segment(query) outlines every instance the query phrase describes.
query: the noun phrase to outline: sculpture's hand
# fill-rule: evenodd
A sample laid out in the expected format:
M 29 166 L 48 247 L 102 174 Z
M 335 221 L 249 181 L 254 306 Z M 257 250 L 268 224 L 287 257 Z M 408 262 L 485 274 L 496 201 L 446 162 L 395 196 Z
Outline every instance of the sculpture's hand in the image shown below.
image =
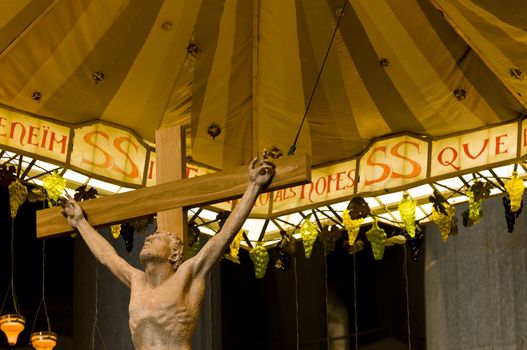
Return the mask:
M 275 171 L 275 167 L 273 163 L 269 160 L 268 160 L 266 151 L 265 150 L 260 161 L 259 161 L 257 156 L 251 162 L 249 168 L 249 180 L 256 185 L 260 187 L 264 187 L 268 185 L 274 175 Z
M 67 198 L 63 197 L 59 198 L 59 203 L 63 209 L 61 212 L 63 216 L 67 219 L 68 224 L 73 227 L 76 228 L 79 222 L 85 219 L 82 209 L 74 199 L 70 195 L 66 193 Z

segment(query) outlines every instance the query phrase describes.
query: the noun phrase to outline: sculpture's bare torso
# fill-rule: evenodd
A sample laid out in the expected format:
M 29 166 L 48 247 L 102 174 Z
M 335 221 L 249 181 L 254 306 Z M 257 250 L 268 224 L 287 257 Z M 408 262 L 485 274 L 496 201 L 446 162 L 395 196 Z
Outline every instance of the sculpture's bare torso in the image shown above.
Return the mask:
M 184 350 L 191 349 L 191 339 L 196 323 L 205 287 L 205 280 L 193 280 L 189 291 L 177 287 L 185 285 L 189 288 L 189 282 L 184 280 L 191 276 L 184 270 L 188 268 L 184 263 L 174 275 L 157 287 L 152 287 L 148 285 L 145 274 L 138 274 L 132 278 L 130 303 L 129 308 L 129 324 L 134 345 L 137 350 Z

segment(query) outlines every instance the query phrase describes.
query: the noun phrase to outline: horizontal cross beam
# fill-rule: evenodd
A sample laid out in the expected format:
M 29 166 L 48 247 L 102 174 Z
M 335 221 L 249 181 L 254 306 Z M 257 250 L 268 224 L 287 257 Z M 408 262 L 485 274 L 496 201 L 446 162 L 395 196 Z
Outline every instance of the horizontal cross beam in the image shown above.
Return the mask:
M 166 183 L 141 189 L 82 202 L 82 207 L 91 225 L 95 227 L 101 227 L 138 219 L 166 210 L 181 207 L 190 207 L 201 206 L 233 199 L 243 196 L 248 183 L 248 166 L 241 166 L 234 169 Z M 311 180 L 310 161 L 309 156 L 304 154 L 275 161 L 276 168 L 274 177 L 271 183 L 263 192 L 267 192 L 307 183 Z M 48 238 L 74 232 L 61 214 L 61 206 L 37 211 L 37 238 Z

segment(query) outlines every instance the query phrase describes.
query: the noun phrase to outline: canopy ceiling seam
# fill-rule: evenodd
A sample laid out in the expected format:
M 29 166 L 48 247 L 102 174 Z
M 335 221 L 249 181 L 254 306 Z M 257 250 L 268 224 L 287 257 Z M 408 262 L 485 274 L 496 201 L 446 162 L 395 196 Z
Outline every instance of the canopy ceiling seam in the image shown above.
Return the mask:
M 23 39 L 27 33 L 33 29 L 42 19 L 48 15 L 48 13 L 62 0 L 55 0 L 36 18 L 18 35 L 14 38 L 11 42 L 0 54 L 0 60 L 4 58 L 11 50 L 13 48 L 17 45 L 17 43 Z
M 488 58 L 460 27 L 450 15 L 445 10 L 443 6 L 441 6 L 437 0 L 429 0 L 437 10 L 441 12 L 447 23 L 449 23 L 454 30 L 481 59 L 488 66 L 492 72 L 497 78 L 507 89 L 514 97 L 520 104 L 527 111 L 527 100 L 517 91 L 514 88 L 509 82 L 502 78 L 497 67 L 494 65 L 492 60 Z
M 166 110 L 167 112 L 169 105 L 170 107 L 171 98 L 173 95 L 179 82 L 179 78 L 181 77 L 183 71 L 188 60 L 192 58 L 191 53 L 187 52 L 185 57 L 182 61 L 175 78 L 169 93 L 165 96 L 167 96 L 163 110 L 163 116 L 160 124 L 162 127 L 167 116 Z M 193 43 L 194 33 L 197 23 L 197 19 L 199 15 L 199 11 L 197 10 L 192 31 L 187 41 L 189 44 Z M 199 7 L 204 6 L 203 2 L 199 2 Z M 191 64 L 195 65 L 195 59 Z M 187 49 L 188 51 L 188 46 Z

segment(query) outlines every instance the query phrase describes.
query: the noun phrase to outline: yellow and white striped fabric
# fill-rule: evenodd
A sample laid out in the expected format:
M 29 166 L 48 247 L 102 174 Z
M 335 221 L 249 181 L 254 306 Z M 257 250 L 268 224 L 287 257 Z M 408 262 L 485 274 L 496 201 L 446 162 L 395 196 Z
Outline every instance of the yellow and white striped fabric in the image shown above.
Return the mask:
M 18 0 L 0 2 L 0 104 L 68 124 L 100 120 L 131 129 L 146 141 L 154 142 L 154 131 L 160 127 L 183 124 L 189 126 L 189 151 L 195 161 L 217 168 L 225 168 L 249 162 L 255 152 L 275 147 L 285 154 L 295 139 L 341 12 L 341 19 L 299 137 L 296 152 L 308 152 L 316 166 L 360 155 L 373 139 L 398 132 L 407 132 L 437 138 L 521 118 L 527 106 L 527 2 L 509 0 L 350 0 L 345 4 L 340 0 Z M 222 132 L 214 139 L 206 130 L 214 123 L 220 126 Z M 34 92 L 40 92 L 40 99 L 34 97 Z

